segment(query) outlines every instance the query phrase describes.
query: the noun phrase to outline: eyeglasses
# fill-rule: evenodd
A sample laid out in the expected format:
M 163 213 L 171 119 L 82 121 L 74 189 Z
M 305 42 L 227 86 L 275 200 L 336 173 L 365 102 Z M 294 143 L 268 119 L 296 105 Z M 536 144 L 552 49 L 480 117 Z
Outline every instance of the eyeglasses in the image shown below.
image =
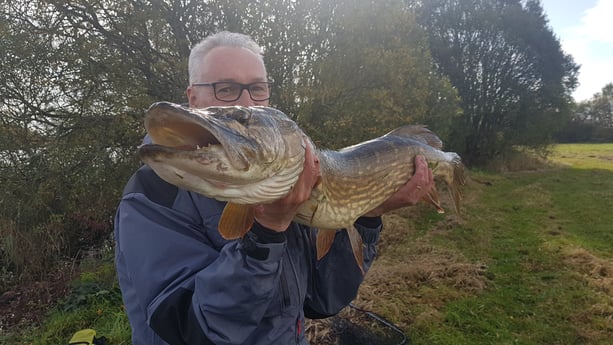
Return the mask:
M 207 83 L 204 82 L 200 83 L 192 83 L 192 86 L 208 86 L 213 88 L 215 97 L 217 100 L 225 102 L 232 102 L 239 99 L 243 90 L 248 90 L 250 97 L 253 101 L 265 101 L 269 99 L 271 94 L 272 82 L 256 82 L 248 84 L 244 84 L 233 82 L 219 82 Z

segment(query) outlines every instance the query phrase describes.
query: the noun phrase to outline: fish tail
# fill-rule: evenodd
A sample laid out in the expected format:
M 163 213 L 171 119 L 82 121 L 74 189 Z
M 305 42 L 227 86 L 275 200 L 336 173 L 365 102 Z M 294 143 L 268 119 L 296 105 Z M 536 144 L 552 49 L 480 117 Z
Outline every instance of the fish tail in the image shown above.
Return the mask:
M 460 190 L 460 186 L 464 185 L 466 181 L 465 170 L 464 165 L 462 164 L 460 156 L 455 153 L 452 159 L 451 164 L 453 171 L 452 176 L 452 181 L 448 181 L 448 186 L 454 206 L 456 214 L 460 215 L 460 206 L 462 198 Z
M 364 262 L 363 256 L 364 256 L 363 252 L 364 248 L 363 241 L 361 236 L 357 230 L 354 225 L 352 225 L 345 228 L 347 229 L 353 254 L 357 264 L 363 276 L 365 273 L 363 262 Z
M 445 212 L 440 203 L 440 200 L 438 192 L 435 184 L 429 191 L 427 195 L 422 198 L 422 200 L 433 205 L 437 210 L 438 213 L 445 213 Z

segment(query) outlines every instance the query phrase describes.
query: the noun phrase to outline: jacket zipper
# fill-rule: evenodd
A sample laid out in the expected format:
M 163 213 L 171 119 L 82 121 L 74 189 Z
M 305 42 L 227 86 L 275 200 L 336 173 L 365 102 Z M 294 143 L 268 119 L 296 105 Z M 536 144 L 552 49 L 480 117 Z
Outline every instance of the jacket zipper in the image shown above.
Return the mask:
M 284 273 L 282 276 L 281 282 L 281 286 L 283 299 L 282 301 L 284 309 L 286 309 L 290 304 L 290 299 L 289 288 L 288 284 L 287 277 Z
M 298 296 L 300 299 L 302 295 L 300 283 L 294 263 L 291 256 L 289 254 L 287 247 L 286 248 L 287 254 L 294 279 L 298 292 Z M 299 344 L 300 336 L 300 335 L 302 331 L 302 323 L 301 319 L 299 315 L 296 321 L 295 330 L 295 340 L 296 344 Z

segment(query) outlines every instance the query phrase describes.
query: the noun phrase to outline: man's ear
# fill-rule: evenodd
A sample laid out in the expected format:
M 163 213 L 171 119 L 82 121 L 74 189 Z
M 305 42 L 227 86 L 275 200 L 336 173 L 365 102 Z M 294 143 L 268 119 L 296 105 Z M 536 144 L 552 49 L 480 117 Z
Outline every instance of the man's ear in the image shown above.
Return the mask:
M 197 94 L 194 90 L 191 85 L 186 88 L 186 94 L 189 108 L 190 107 L 191 107 L 195 104 L 196 104 L 197 99 Z

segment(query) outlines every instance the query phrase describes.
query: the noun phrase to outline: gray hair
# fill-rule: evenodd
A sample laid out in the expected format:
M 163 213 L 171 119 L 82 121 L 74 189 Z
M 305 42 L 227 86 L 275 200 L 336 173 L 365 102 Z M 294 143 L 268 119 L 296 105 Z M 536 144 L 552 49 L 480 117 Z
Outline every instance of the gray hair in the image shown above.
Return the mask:
M 207 37 L 192 48 L 190 54 L 188 63 L 189 79 L 190 84 L 198 81 L 200 68 L 202 60 L 212 49 L 219 47 L 236 47 L 245 48 L 253 52 L 262 58 L 263 52 L 261 47 L 249 36 L 244 34 L 225 31 L 222 31 Z

